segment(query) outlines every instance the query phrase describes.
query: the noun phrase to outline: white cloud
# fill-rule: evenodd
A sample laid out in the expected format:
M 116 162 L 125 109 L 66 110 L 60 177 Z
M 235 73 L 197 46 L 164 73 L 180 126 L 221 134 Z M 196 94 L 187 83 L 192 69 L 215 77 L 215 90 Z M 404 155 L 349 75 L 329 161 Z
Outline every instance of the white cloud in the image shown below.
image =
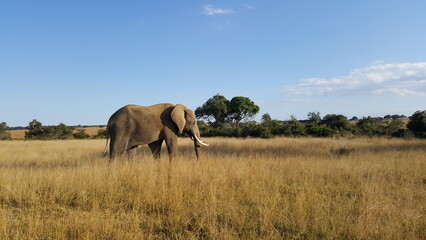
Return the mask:
M 217 8 L 212 5 L 210 5 L 206 4 L 205 6 L 204 4 L 204 9 L 203 14 L 208 15 L 226 14 L 230 14 L 234 12 L 233 11 L 232 9 L 225 9 Z
M 353 70 L 346 75 L 330 79 L 314 78 L 301 79 L 297 85 L 290 85 L 283 88 L 285 92 L 296 95 L 329 96 L 385 95 L 398 95 L 402 96 L 409 95 L 419 95 L 426 96 L 426 62 L 414 63 L 386 64 L 378 62 L 369 67 Z

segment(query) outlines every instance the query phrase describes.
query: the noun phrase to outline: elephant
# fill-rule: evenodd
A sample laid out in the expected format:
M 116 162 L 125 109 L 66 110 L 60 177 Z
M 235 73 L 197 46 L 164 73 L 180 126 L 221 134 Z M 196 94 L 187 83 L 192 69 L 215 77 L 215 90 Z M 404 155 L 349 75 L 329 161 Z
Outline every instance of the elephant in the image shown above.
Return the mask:
M 110 139 L 110 154 L 109 156 L 111 161 L 116 157 L 127 151 L 128 155 L 131 150 L 141 145 L 148 145 L 153 155 L 154 159 L 159 159 L 160 157 L 162 143 L 165 141 L 169 155 L 169 161 L 176 157 L 178 144 L 178 134 L 185 133 L 194 141 L 194 148 L 197 159 L 199 159 L 199 147 L 209 145 L 200 140 L 200 135 L 194 112 L 183 105 L 179 104 L 175 105 L 168 103 L 163 103 L 150 106 L 126 105 L 115 112 L 109 119 L 107 126 L 107 133 Z M 108 136 L 107 138 L 104 155 L 107 155 Z

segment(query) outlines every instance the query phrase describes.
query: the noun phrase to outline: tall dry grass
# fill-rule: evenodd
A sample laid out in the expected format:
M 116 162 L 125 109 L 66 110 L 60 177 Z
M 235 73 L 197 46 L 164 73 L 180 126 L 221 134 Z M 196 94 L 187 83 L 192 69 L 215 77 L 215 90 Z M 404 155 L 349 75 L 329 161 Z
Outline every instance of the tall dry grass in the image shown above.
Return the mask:
M 280 138 L 270 140 L 207 138 L 211 146 L 203 151 L 203 159 L 196 162 L 190 140 L 181 139 L 179 158 L 170 163 L 164 150 L 162 161 L 154 161 L 147 147 L 139 148 L 131 160 L 124 158 L 111 163 L 100 156 L 105 144 L 104 140 L 30 141 L 0 141 L 0 239 L 426 239 L 426 142 L 421 140 L 369 139 L 302 139 Z

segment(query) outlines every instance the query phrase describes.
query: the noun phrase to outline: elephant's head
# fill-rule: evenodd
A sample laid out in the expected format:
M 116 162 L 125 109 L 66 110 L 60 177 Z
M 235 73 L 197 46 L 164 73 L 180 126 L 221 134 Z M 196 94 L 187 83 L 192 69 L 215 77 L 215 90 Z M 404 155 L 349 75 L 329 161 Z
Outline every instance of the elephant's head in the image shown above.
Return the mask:
M 171 114 L 171 117 L 173 121 L 174 121 L 178 128 L 179 133 L 185 132 L 194 142 L 194 147 L 197 158 L 199 157 L 199 154 L 198 149 L 200 145 L 207 146 L 209 145 L 205 143 L 200 140 L 200 135 L 195 115 L 193 111 L 180 104 L 177 104 L 173 110 Z

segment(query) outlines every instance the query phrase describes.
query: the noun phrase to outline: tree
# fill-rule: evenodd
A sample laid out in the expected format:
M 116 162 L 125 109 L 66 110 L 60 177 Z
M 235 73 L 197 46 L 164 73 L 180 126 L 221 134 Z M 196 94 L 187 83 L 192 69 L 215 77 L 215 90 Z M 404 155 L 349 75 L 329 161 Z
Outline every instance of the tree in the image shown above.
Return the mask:
M 289 135 L 296 137 L 301 136 L 306 136 L 306 132 L 305 125 L 303 124 L 298 120 L 297 119 L 295 115 L 291 115 L 290 118 L 290 120 L 286 122 L 286 133 L 284 134 Z
M 272 120 L 271 116 L 269 115 L 271 114 L 266 113 L 262 115 L 261 119 L 261 123 L 265 125 L 269 125 L 269 124 Z
M 324 124 L 332 129 L 336 131 L 347 131 L 351 129 L 350 124 L 346 117 L 344 115 L 338 114 L 328 114 L 322 119 L 321 124 Z
M 72 134 L 73 128 L 69 127 L 62 123 L 56 126 L 42 126 L 41 122 L 40 122 L 35 119 L 31 121 L 27 127 L 28 131 L 25 134 L 25 138 L 28 139 L 65 139 L 72 138 Z
M 11 133 L 7 132 L 7 126 L 6 122 L 2 122 L 1 124 L 0 122 L 0 140 L 10 139 L 10 134 Z
M 208 121 L 208 122 L 212 122 L 212 118 L 213 118 L 216 124 L 225 123 L 229 111 L 228 108 L 229 102 L 224 96 L 217 94 L 216 95 L 209 99 L 200 107 L 199 107 L 195 110 L 195 114 L 197 118 L 202 118 Z
M 321 121 L 321 117 L 319 112 L 309 112 L 308 115 L 308 119 L 310 123 L 319 124 Z
M 51 137 L 55 139 L 63 139 L 72 138 L 73 129 L 72 128 L 67 126 L 63 123 L 60 123 L 60 124 L 54 127 L 50 127 L 53 129 L 53 133 Z
M 230 102 L 229 103 L 229 119 L 230 119 L 235 122 L 235 124 L 237 127 L 240 121 L 248 119 L 252 117 L 258 113 L 260 109 L 256 104 L 247 97 L 237 96 L 233 98 L 232 98 Z
M 7 128 L 7 126 L 6 122 L 1 122 L 0 125 L 0 133 L 2 133 L 6 132 Z
M 399 132 L 404 132 L 404 127 L 405 125 L 403 121 L 399 120 L 390 120 L 387 125 L 384 126 L 384 130 L 386 134 L 386 135 L 391 136 L 398 136 Z
M 310 123 L 306 124 L 306 133 L 309 135 L 317 137 L 332 137 L 334 132 L 332 129 L 326 126 L 318 126 L 317 124 L 313 123 Z
M 41 122 L 40 122 L 35 119 L 33 119 L 29 124 L 27 127 L 28 131 L 26 132 L 25 133 L 25 138 L 27 139 L 31 139 L 38 138 L 43 135 L 44 135 L 44 131 Z
M 417 111 L 409 118 L 410 120 L 407 126 L 408 129 L 412 131 L 413 134 L 417 137 L 422 138 L 426 138 L 426 110 L 422 110 L 424 111 Z
M 73 133 L 73 137 L 77 139 L 85 139 L 90 137 L 85 131 L 84 129 L 80 129 L 75 133 Z
M 358 117 L 354 116 L 350 119 L 349 120 L 349 121 L 354 122 L 358 121 L 359 120 Z
M 361 134 L 366 135 L 371 137 L 372 136 L 377 135 L 381 135 L 383 134 L 381 128 L 381 121 L 379 118 L 375 118 L 368 116 L 369 117 L 364 117 L 359 120 L 356 124 L 357 127 Z

